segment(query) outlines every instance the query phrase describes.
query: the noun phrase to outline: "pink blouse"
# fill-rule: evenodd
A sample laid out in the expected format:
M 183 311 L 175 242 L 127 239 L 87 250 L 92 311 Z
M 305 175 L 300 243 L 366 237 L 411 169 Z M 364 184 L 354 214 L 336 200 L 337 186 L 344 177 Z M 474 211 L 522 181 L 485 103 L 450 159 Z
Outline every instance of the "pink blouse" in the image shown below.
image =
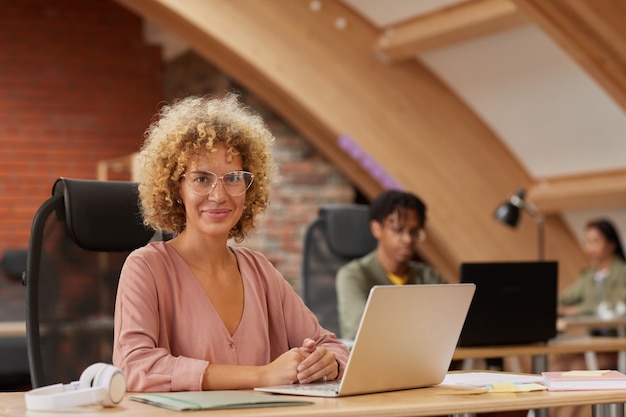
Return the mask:
M 266 365 L 291 348 L 301 346 L 304 339 L 309 337 L 335 354 L 341 370 L 345 369 L 349 353 L 346 347 L 330 332 L 322 328 L 315 317 L 292 287 L 262 254 L 240 247 L 231 247 L 236 256 L 244 287 L 244 308 L 240 323 L 234 334 L 230 335 L 210 300 L 190 269 L 177 252 L 165 242 L 154 242 L 133 252 L 127 259 L 122 270 L 116 298 L 113 363 L 125 373 L 128 391 L 184 391 L 201 390 L 203 375 L 209 363 L 240 365 Z

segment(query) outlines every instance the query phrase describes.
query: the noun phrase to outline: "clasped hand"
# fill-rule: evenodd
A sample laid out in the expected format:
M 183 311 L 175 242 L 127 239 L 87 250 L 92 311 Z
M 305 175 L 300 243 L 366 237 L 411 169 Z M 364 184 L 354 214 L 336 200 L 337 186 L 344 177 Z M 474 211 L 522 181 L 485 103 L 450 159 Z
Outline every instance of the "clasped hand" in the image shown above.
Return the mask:
M 300 383 L 302 384 L 316 381 L 329 380 L 335 380 L 338 376 L 338 364 L 335 357 L 335 354 L 329 351 L 324 347 L 317 347 L 315 342 L 312 339 L 306 338 L 301 347 L 293 348 L 281 355 L 268 366 L 270 368 L 268 385 L 274 385 Z

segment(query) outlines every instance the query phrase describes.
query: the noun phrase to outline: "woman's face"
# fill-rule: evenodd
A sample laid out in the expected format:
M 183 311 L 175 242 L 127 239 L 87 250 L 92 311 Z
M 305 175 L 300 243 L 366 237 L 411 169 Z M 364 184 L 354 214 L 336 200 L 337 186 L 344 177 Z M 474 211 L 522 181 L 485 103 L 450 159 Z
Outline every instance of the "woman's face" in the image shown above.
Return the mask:
M 598 229 L 594 227 L 590 227 L 585 230 L 584 241 L 584 249 L 585 253 L 592 264 L 595 264 L 612 259 L 615 247 L 613 243 L 608 241 Z
M 193 191 L 188 176 L 182 178 L 180 191 L 186 214 L 186 230 L 190 231 L 194 229 L 204 234 L 218 237 L 227 237 L 231 228 L 236 225 L 242 215 L 246 194 L 232 196 L 225 191 L 222 181 L 218 179 L 214 188 L 208 195 L 199 195 Z M 218 178 L 229 172 L 242 170 L 242 158 L 238 155 L 233 157 L 229 162 L 227 156 L 226 146 L 220 143 L 215 146 L 216 152 L 205 152 L 192 159 L 185 173 L 214 173 Z

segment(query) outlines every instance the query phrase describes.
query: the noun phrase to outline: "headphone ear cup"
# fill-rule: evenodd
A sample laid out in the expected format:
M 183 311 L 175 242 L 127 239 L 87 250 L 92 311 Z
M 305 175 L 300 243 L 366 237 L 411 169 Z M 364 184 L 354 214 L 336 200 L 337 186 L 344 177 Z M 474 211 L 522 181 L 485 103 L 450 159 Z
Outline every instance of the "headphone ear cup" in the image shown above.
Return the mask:
M 124 375 L 121 370 L 114 366 L 110 365 L 106 365 L 99 369 L 94 379 L 92 386 L 95 388 L 104 388 L 107 393 L 106 397 L 101 402 L 103 406 L 111 407 L 117 405 L 123 398 L 126 391 L 126 383 Z
M 82 373 L 80 377 L 79 382 L 80 389 L 85 389 L 90 388 L 94 386 L 94 382 L 99 372 L 107 366 L 109 366 L 103 363 L 94 363 L 86 368 Z

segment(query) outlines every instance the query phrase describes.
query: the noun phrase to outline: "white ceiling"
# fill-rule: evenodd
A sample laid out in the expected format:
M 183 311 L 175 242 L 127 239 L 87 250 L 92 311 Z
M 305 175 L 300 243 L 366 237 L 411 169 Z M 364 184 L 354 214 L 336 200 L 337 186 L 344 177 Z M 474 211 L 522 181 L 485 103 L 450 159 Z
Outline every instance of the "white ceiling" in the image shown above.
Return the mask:
M 376 27 L 382 29 L 405 20 L 450 6 L 462 3 L 466 0 L 387 0 L 383 1 L 379 0 L 342 0 L 342 2 L 358 12 Z
M 534 178 L 595 172 L 626 168 L 626 114 L 587 73 L 568 56 L 556 43 L 537 27 L 529 25 L 434 50 L 416 57 L 450 86 L 497 134 Z M 341 0 L 381 30 L 391 25 L 461 2 L 455 0 Z M 607 216 L 614 219 L 626 239 L 626 207 L 624 210 L 567 212 L 563 215 L 575 234 L 581 237 L 584 223 L 592 217 Z
M 599 171 L 626 167 L 626 114 L 581 68 L 539 29 L 533 26 L 527 26 L 424 54 L 419 58 L 452 87 L 496 132 L 535 178 Z

